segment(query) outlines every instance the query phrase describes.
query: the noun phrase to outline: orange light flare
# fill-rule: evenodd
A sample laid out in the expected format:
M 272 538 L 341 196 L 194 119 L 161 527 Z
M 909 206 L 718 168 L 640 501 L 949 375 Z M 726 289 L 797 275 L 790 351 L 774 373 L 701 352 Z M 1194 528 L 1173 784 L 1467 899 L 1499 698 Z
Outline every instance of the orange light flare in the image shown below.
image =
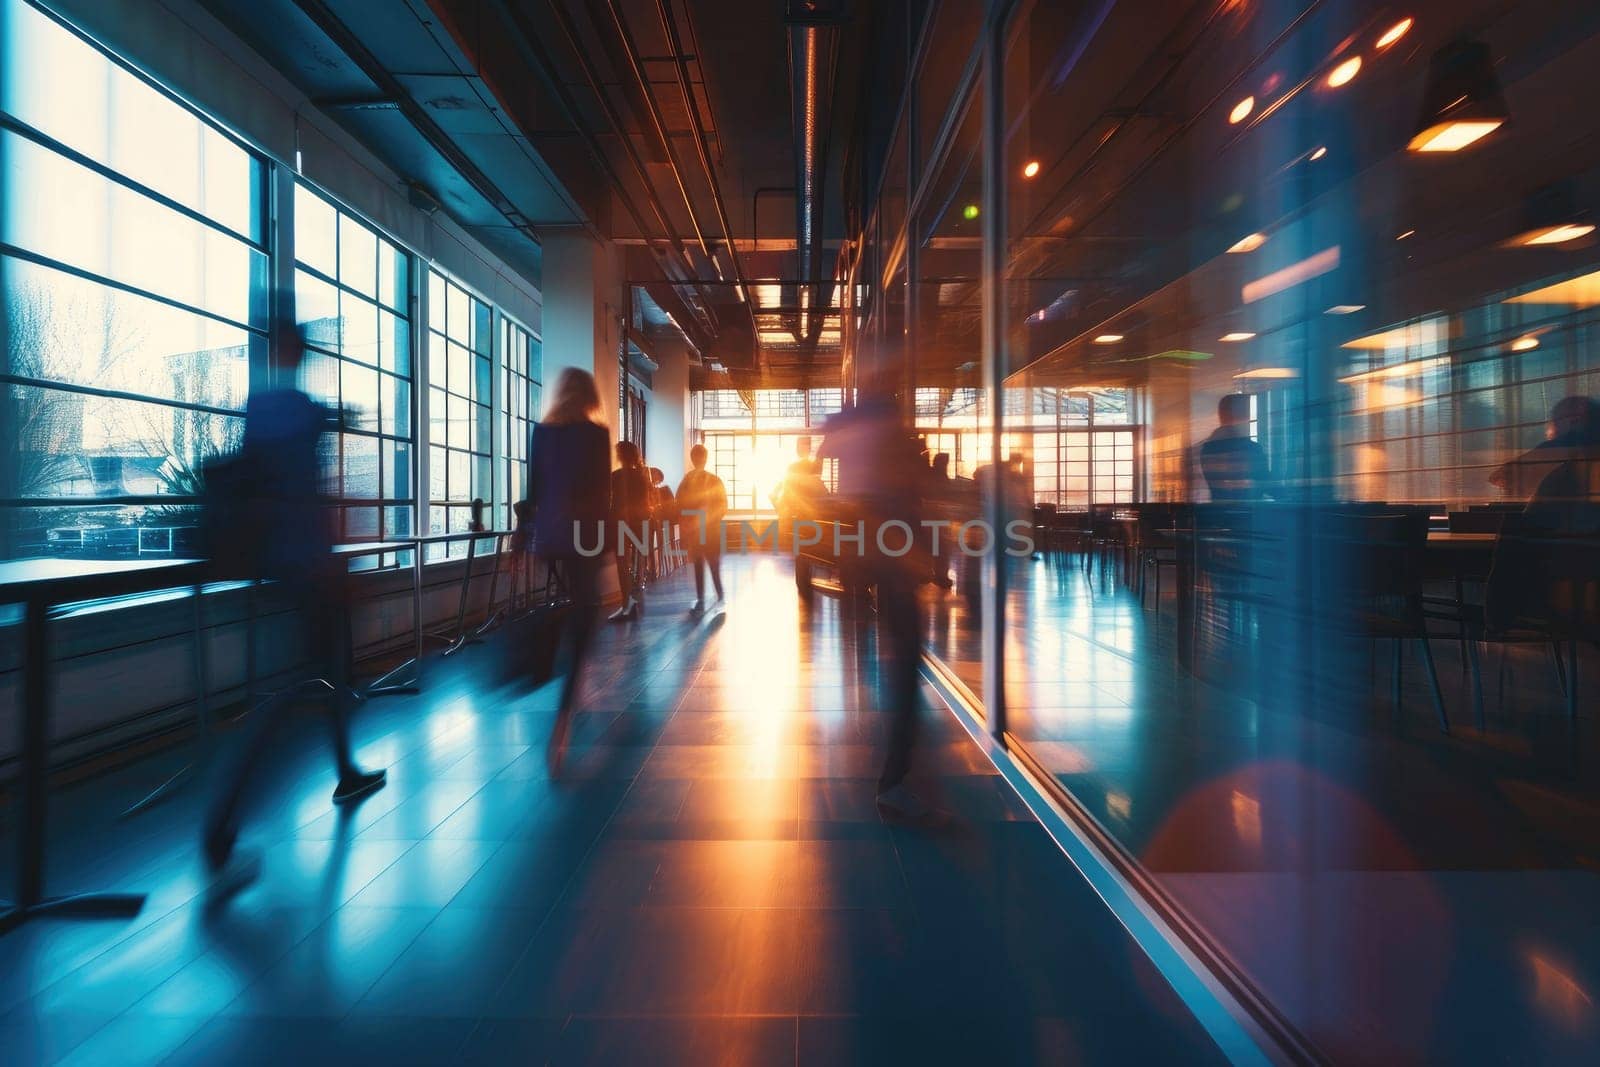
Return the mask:
M 1567 970 L 1553 962 L 1548 955 L 1534 950 L 1528 950 L 1527 959 L 1533 973 L 1534 991 L 1534 1002 L 1548 1017 L 1574 1031 L 1583 1030 L 1594 1013 L 1593 997 Z
M 1350 83 L 1355 78 L 1362 68 L 1362 60 L 1360 56 L 1352 56 L 1333 67 L 1326 77 L 1325 84 L 1330 88 L 1340 88 Z
M 1389 48 L 1407 34 L 1414 24 L 1414 19 L 1408 16 L 1395 23 L 1379 37 L 1375 44 L 1376 49 L 1383 50 Z

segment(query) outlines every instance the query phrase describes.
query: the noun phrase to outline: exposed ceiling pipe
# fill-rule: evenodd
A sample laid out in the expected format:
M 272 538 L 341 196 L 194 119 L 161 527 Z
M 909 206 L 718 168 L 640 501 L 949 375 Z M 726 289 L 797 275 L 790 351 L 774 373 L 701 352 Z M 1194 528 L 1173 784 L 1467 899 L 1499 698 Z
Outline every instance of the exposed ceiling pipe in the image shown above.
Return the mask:
M 697 153 L 712 193 L 714 205 L 733 270 L 737 293 L 749 312 L 751 321 L 752 341 L 756 348 L 758 363 L 763 362 L 761 347 L 741 257 L 735 242 L 724 199 L 711 157 L 709 141 L 699 110 L 693 95 L 685 54 L 669 0 L 657 0 L 657 11 L 675 64 L 684 106 L 694 133 Z M 693 33 L 692 14 L 686 10 L 685 16 Z
M 797 275 L 806 285 L 797 298 L 801 308 L 795 336 L 814 348 L 826 317 L 826 303 L 821 278 L 821 198 L 827 150 L 827 130 L 831 120 L 834 77 L 837 70 L 838 24 L 844 17 L 844 3 L 815 0 L 791 0 L 786 16 L 791 90 L 791 111 L 796 153 Z M 825 111 L 822 97 L 825 84 L 829 92 Z
M 617 132 L 622 148 L 641 184 L 647 201 L 665 239 L 680 259 L 684 279 L 673 284 L 694 285 L 692 279 L 698 273 L 654 192 L 646 167 L 626 134 L 623 120 L 608 96 L 568 13 L 558 0 L 549 6 L 565 35 L 587 83 L 608 121 Z M 511 31 L 518 49 L 545 74 L 545 78 L 566 110 L 568 118 L 583 136 L 612 183 L 641 233 L 648 236 L 650 232 L 633 205 L 620 176 L 612 168 L 602 146 L 584 121 L 582 113 L 538 39 L 523 23 L 521 15 L 505 0 L 490 0 Z M 709 335 L 716 335 L 716 325 L 707 308 L 703 304 L 692 306 L 698 323 Z M 700 290 L 700 300 L 709 302 L 708 294 Z

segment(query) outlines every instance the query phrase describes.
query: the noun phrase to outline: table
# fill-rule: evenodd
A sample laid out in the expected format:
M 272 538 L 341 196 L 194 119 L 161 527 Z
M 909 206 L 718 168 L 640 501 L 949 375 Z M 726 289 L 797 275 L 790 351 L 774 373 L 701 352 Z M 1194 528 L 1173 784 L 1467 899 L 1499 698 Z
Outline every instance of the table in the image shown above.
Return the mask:
M 49 612 L 55 605 L 199 584 L 205 578 L 206 564 L 197 560 L 109 561 L 40 558 L 0 562 L 0 603 L 23 603 L 25 607 L 23 654 L 23 702 L 21 718 L 21 783 L 15 899 L 0 912 L 0 935 L 39 916 L 126 917 L 137 914 L 146 899 L 142 894 L 88 894 L 51 898 L 43 896 L 50 706 Z

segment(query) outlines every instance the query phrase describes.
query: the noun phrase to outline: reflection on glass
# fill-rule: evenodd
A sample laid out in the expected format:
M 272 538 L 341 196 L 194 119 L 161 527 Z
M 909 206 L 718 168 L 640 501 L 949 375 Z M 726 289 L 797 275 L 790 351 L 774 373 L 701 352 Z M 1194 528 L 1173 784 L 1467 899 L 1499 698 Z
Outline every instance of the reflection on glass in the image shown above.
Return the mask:
M 1583 91 L 1600 56 L 1600 10 L 1590 3 L 1481 7 L 1434 3 L 1377 13 L 1342 4 L 1067 5 L 1029 2 L 1005 26 L 998 78 L 966 85 L 970 44 L 936 32 L 972 5 L 941 5 L 910 33 L 917 95 L 882 138 L 883 196 L 865 205 L 856 269 L 869 283 L 852 359 L 902 372 L 905 408 L 942 472 L 951 514 L 1027 515 L 1039 551 L 994 569 L 1007 586 L 1001 616 L 988 620 L 983 565 L 952 558 L 953 589 L 923 594 L 933 650 L 972 691 L 1001 662 L 1006 739 L 1054 777 L 1268 1001 L 1330 1060 L 1368 1062 L 1512 1058 L 1592 1059 L 1600 973 L 1585 954 L 1552 952 L 1588 928 L 1587 879 L 1570 877 L 1597 852 L 1586 771 L 1600 756 L 1589 688 L 1600 630 L 1600 348 L 1599 135 Z M 746 483 L 760 471 L 752 414 L 733 396 L 705 393 L 699 426 Z M 997 157 L 983 166 L 984 87 L 1002 85 Z M 984 387 L 985 319 L 998 324 L 999 412 Z M 990 222 L 1004 223 L 996 249 L 998 304 L 986 304 L 983 259 Z

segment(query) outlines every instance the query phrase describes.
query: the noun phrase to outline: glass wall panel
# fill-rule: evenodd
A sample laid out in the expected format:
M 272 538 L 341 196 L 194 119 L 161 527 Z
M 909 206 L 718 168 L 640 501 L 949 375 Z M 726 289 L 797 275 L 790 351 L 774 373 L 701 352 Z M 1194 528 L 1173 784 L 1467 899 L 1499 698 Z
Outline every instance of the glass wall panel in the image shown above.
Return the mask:
M 501 390 L 497 410 L 499 433 L 498 452 L 500 467 L 495 493 L 496 527 L 503 530 L 512 528 L 511 504 L 525 498 L 527 453 L 531 424 L 538 419 L 541 368 L 540 343 L 525 328 L 502 316 Z
M 327 457 L 329 482 L 342 504 L 339 539 L 354 542 L 413 534 L 412 402 L 409 311 L 404 283 L 394 283 L 392 275 L 409 273 L 409 260 L 361 220 L 338 207 L 308 185 L 297 182 L 294 201 L 295 313 L 307 352 L 299 372 L 301 389 L 340 413 L 340 432 Z M 388 287 L 380 286 L 380 276 L 392 276 Z
M 1600 11 L 1591 4 L 1501 5 L 1426 3 L 1399 10 L 1348 3 L 1021 5 L 1005 34 L 1003 316 L 1006 382 L 1000 439 L 1041 551 L 1010 566 L 1005 621 L 1006 740 L 1048 773 L 1160 890 L 1157 907 L 1179 911 L 1218 947 L 1213 963 L 1256 990 L 1328 1060 L 1366 1063 L 1591 1056 L 1595 1021 L 1558 1006 L 1600 988 L 1596 954 L 1582 946 L 1597 837 L 1587 816 L 1600 734 L 1580 680 L 1598 670 L 1593 559 L 1600 558 L 1597 317 L 1600 300 L 1600 121 L 1579 90 L 1600 57 Z M 960 450 L 962 429 L 950 426 L 952 381 L 918 380 L 917 417 L 932 446 Z M 924 354 L 959 338 L 960 320 L 929 319 L 941 298 L 927 250 L 917 295 Z M 933 646 L 967 680 L 982 674 L 954 605 Z M 951 237 L 930 217 L 928 244 Z
M 490 506 L 494 501 L 491 396 L 493 341 L 490 306 L 441 273 L 430 268 L 429 280 L 430 476 L 429 534 L 466 533 L 471 521 L 471 503 L 478 498 Z M 464 541 L 428 547 L 427 559 L 465 558 L 469 545 Z M 492 509 L 485 512 L 486 525 L 496 516 Z

